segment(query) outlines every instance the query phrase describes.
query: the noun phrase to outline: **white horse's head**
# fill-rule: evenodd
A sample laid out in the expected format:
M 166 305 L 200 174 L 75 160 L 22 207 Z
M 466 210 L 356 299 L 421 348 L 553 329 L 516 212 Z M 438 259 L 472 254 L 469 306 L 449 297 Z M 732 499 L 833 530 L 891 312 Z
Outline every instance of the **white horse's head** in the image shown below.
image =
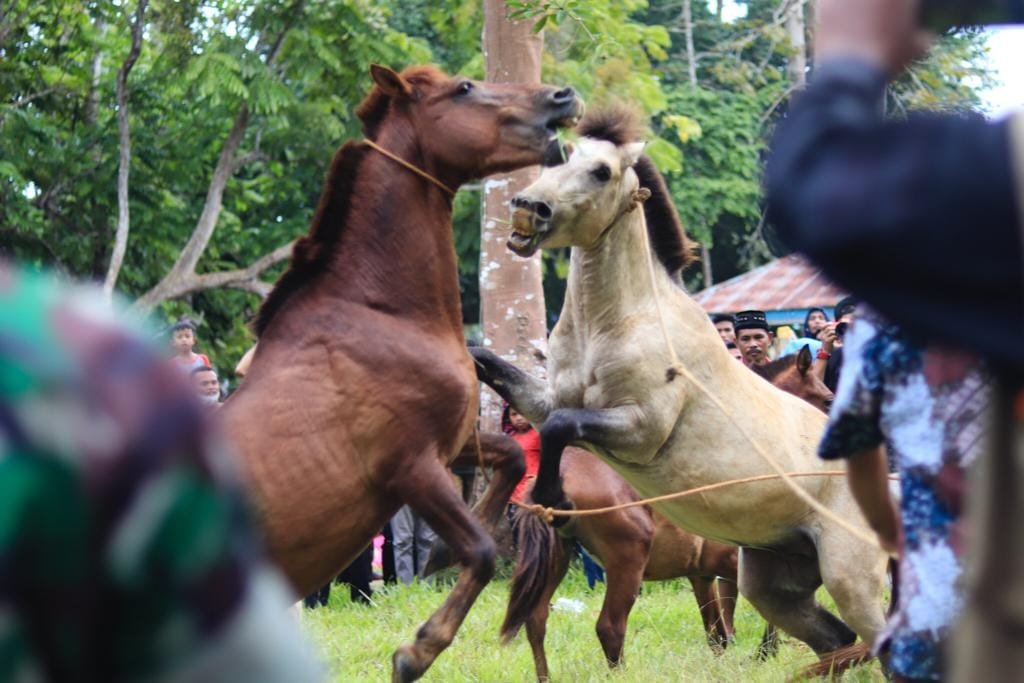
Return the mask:
M 519 256 L 530 256 L 540 248 L 556 248 L 568 246 L 589 247 L 596 243 L 601 236 L 632 204 L 634 192 L 640 187 L 638 177 L 632 168 L 643 152 L 644 143 L 632 141 L 617 145 L 609 140 L 583 137 L 572 151 L 566 164 L 545 168 L 539 179 L 512 199 L 512 232 L 507 246 Z

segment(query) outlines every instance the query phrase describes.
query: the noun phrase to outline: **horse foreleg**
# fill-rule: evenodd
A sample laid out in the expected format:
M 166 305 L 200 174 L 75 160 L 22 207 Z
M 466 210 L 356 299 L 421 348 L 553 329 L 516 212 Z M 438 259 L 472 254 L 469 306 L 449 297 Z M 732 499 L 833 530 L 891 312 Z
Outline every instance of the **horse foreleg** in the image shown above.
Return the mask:
M 479 433 L 469 439 L 450 466 L 483 466 L 491 469 L 494 473 L 484 495 L 472 510 L 474 514 L 493 538 L 512 492 L 525 473 L 525 461 L 522 450 L 515 440 L 503 434 L 489 433 Z M 434 543 L 425 571 L 427 576 L 451 565 L 456 561 L 450 547 L 442 541 Z M 476 447 L 479 441 L 479 453 Z
M 541 460 L 535 485 L 531 497 L 536 502 L 549 507 L 571 508 L 571 503 L 565 499 L 560 476 L 560 465 L 562 453 L 566 446 L 590 444 L 611 450 L 634 450 L 641 446 L 651 436 L 644 431 L 640 409 L 634 405 L 599 410 L 579 409 L 559 409 L 554 411 L 540 427 L 541 443 Z
M 393 682 L 414 681 L 423 674 L 441 652 L 448 647 L 477 597 L 494 574 L 496 550 L 493 539 L 473 516 L 449 481 L 447 468 L 443 467 L 432 452 L 415 459 L 416 465 L 396 478 L 394 492 L 416 511 L 450 547 L 463 568 L 453 590 L 443 604 L 418 630 L 415 642 L 401 646 L 393 655 Z
M 495 391 L 518 412 L 534 425 L 543 423 L 548 417 L 552 409 L 548 383 L 530 375 L 488 350 L 481 347 L 470 347 L 469 351 L 474 361 L 478 378 Z
M 732 642 L 735 638 L 734 617 L 739 591 L 736 581 L 728 579 L 718 578 L 715 582 L 721 613 L 722 632 L 725 638 L 726 645 Z
M 723 652 L 727 644 L 729 636 L 725 629 L 722 605 L 715 590 L 715 579 L 701 576 L 691 576 L 689 578 L 703 623 L 708 644 L 717 655 Z

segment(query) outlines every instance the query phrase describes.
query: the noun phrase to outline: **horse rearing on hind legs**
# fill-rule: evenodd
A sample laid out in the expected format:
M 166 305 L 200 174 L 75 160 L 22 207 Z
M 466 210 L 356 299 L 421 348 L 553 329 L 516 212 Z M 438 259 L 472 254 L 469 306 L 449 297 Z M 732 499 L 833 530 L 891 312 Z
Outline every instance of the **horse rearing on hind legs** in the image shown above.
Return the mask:
M 465 345 L 451 222 L 453 191 L 470 179 L 553 160 L 561 156 L 554 129 L 573 123 L 582 106 L 573 89 L 521 84 L 494 84 L 449 77 L 432 67 L 412 67 L 399 73 L 377 66 L 370 68 L 376 86 L 357 110 L 367 140 L 348 142 L 334 156 L 309 234 L 296 244 L 290 265 L 261 309 L 256 326 L 260 341 L 244 384 L 220 413 L 236 443 L 262 519 L 270 552 L 301 595 L 326 582 L 357 555 L 404 502 L 417 511 L 452 549 L 463 569 L 449 598 L 418 631 L 415 642 L 398 648 L 393 659 L 394 680 L 417 679 L 446 647 L 494 570 L 494 543 L 449 483 L 445 466 L 471 434 L 478 411 L 478 383 Z
M 581 126 L 582 139 L 566 164 L 544 170 L 539 180 L 515 197 L 510 249 L 526 256 L 541 247 L 572 247 L 565 303 L 549 342 L 548 382 L 531 377 L 484 349 L 472 349 L 479 375 L 534 424 L 541 425 L 542 458 L 532 497 L 545 506 L 569 508 L 559 477 L 559 458 L 566 445 L 578 445 L 599 455 L 645 498 L 729 480 L 775 473 L 772 463 L 789 472 L 826 470 L 815 451 L 827 417 L 808 404 L 771 386 L 731 357 L 701 307 L 683 292 L 677 273 L 693 257 L 662 178 L 643 153 L 631 120 L 620 112 L 589 115 Z M 886 557 L 858 531 L 828 518 L 777 478 L 655 504 L 654 509 L 687 531 L 741 547 L 739 588 L 766 619 L 823 655 L 853 644 L 858 634 L 870 645 L 883 624 L 882 593 Z M 795 485 L 836 515 L 867 528 L 842 478 L 824 476 L 800 478 Z M 813 593 L 824 582 L 846 624 L 817 604 Z M 553 530 L 532 516 L 524 520 L 553 543 Z M 681 360 L 677 377 L 665 370 L 675 355 Z M 642 186 L 654 194 L 635 211 Z

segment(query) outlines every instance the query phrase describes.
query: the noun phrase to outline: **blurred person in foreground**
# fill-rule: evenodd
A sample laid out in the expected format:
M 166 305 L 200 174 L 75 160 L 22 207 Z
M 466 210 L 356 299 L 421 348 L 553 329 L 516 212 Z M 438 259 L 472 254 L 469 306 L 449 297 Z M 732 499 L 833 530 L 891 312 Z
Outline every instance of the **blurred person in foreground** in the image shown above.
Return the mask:
M 135 331 L 120 324 L 97 290 L 61 285 L 50 277 L 0 264 L 0 681 L 311 681 L 320 677 L 286 611 L 290 597 L 281 577 L 266 564 L 250 523 L 225 445 L 209 425 L 186 379 Z
M 942 343 L 973 352 L 988 362 L 996 379 L 989 446 L 976 465 L 966 503 L 970 524 L 966 602 L 953 651 L 951 680 L 1015 680 L 1024 666 L 1024 362 L 1019 346 L 1024 317 L 1024 114 L 993 122 L 953 115 L 916 115 L 904 120 L 888 120 L 882 115 L 886 83 L 927 50 L 929 36 L 920 29 L 920 0 L 820 0 L 817 8 L 816 67 L 806 91 L 796 98 L 774 141 L 767 174 L 770 219 L 784 242 L 810 257 L 835 282 L 854 293 L 913 338 Z M 982 3 L 962 2 L 960 8 L 969 9 Z

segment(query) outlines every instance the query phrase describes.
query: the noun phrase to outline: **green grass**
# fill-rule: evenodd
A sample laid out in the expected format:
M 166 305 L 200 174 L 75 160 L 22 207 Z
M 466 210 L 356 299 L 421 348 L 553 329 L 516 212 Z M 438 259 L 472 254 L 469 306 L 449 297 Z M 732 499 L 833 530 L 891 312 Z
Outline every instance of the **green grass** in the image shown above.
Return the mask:
M 553 610 L 548 623 L 546 646 L 552 682 L 610 681 L 615 683 L 664 681 L 769 682 L 790 680 L 802 666 L 815 662 L 814 654 L 803 644 L 785 637 L 778 656 L 769 662 L 759 662 L 753 657 L 765 623 L 742 597 L 736 612 L 737 641 L 724 655 L 715 656 L 705 643 L 700 617 L 688 582 L 645 583 L 631 614 L 626 639 L 625 666 L 614 672 L 607 668 L 594 628 L 604 594 L 602 583 L 590 592 L 578 568 L 573 567 L 554 598 L 565 597 L 581 601 L 586 606 L 581 614 Z M 412 639 L 418 626 L 441 604 L 448 591 L 447 585 L 419 584 L 384 588 L 374 595 L 375 607 L 350 604 L 346 586 L 333 591 L 328 607 L 304 612 L 302 626 L 328 668 L 331 681 L 385 681 L 390 679 L 390 657 L 396 646 Z M 507 600 L 508 581 L 495 579 L 482 593 L 449 649 L 443 652 L 422 680 L 429 681 L 508 682 L 535 680 L 532 659 L 524 630 L 509 646 L 501 646 L 497 636 Z M 884 682 L 877 662 L 849 672 L 843 680 L 857 682 Z

